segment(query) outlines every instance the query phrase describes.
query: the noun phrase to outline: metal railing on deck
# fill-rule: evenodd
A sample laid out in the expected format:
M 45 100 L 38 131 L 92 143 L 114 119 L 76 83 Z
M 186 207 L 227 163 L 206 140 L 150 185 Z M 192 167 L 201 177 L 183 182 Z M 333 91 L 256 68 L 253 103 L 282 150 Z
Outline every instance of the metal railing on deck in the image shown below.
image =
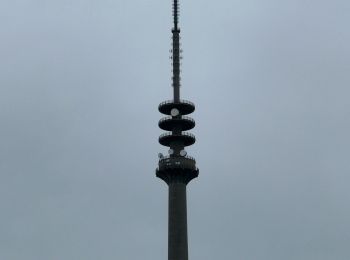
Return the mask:
M 171 136 L 175 136 L 178 137 L 176 136 L 182 137 L 180 136 L 185 136 L 195 139 L 195 136 L 192 134 L 187 132 L 183 132 L 179 135 L 173 135 L 172 132 L 168 132 L 161 134 L 159 137 L 159 139 L 161 139 L 165 137 Z
M 164 101 L 161 103 L 160 103 L 159 107 L 164 105 L 171 104 L 177 104 L 179 103 L 186 104 L 190 105 L 194 107 L 195 106 L 193 102 L 187 100 L 183 100 L 181 98 L 179 102 L 174 102 L 174 100 L 170 100 Z
M 171 116 L 168 116 L 161 118 L 159 122 L 159 123 L 163 123 L 162 122 L 174 119 L 181 119 L 190 121 L 194 123 L 195 123 L 195 120 L 193 118 L 186 116 L 182 116 L 178 118 L 174 118 Z
M 185 156 L 171 156 L 167 155 L 169 156 L 164 156 L 163 158 L 159 159 L 160 163 L 161 161 L 165 161 L 169 160 L 170 161 L 172 159 L 176 160 L 177 159 L 186 159 L 196 162 L 196 160 L 192 157 L 187 155 Z

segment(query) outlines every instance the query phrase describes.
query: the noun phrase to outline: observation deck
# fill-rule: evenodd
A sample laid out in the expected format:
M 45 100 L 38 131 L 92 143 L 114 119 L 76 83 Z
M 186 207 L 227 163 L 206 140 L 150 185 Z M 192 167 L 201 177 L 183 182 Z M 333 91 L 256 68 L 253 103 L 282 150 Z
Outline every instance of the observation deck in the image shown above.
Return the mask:
M 178 180 L 184 181 L 186 184 L 196 177 L 198 177 L 199 171 L 196 166 L 196 162 L 194 158 L 189 156 L 167 156 L 159 160 L 158 167 L 156 170 L 156 176 L 168 183 L 171 181 Z
M 176 102 L 172 100 L 168 100 L 161 103 L 158 107 L 159 112 L 163 113 L 161 114 L 169 115 L 171 114 L 171 110 L 175 108 L 179 110 L 181 115 L 186 115 L 190 114 L 195 111 L 195 107 L 194 103 L 191 102 L 186 100 L 179 100 L 179 102 Z
M 159 142 L 161 145 L 170 147 L 172 143 L 176 142 L 180 142 L 181 143 L 185 146 L 189 146 L 194 144 L 196 140 L 195 136 L 192 134 L 187 132 L 183 132 L 180 134 L 175 134 L 171 132 L 169 132 L 162 134 L 159 138 Z
M 175 127 L 181 128 L 181 131 L 186 131 L 194 128 L 195 126 L 195 121 L 191 118 L 187 116 L 180 116 L 174 117 L 168 116 L 161 119 L 158 124 L 161 129 L 168 131 L 172 131 Z

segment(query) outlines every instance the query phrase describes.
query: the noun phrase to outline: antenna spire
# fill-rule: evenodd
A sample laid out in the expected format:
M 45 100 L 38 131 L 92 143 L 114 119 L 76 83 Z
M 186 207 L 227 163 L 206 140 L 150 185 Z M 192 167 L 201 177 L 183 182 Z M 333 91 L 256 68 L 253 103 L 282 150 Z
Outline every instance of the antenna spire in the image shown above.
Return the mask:
M 172 47 L 172 61 L 173 73 L 172 82 L 174 94 L 174 102 L 179 102 L 180 100 L 180 68 L 180 30 L 178 27 L 179 9 L 178 0 L 174 0 L 173 5 L 174 29 L 173 27 L 172 31 L 172 35 L 173 33 L 172 40 L 173 40 Z
M 178 25 L 179 11 L 178 0 L 174 0 L 173 7 L 173 13 L 174 21 L 174 25 L 175 31 L 178 27 Z

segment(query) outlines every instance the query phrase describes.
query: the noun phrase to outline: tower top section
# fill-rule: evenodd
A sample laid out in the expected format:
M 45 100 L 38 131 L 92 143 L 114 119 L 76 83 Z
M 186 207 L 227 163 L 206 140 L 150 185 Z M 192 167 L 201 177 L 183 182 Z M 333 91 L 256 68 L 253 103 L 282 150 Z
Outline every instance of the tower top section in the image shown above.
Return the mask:
M 187 132 L 195 127 L 195 120 L 188 116 L 195 111 L 195 106 L 192 102 L 180 99 L 180 88 L 181 84 L 180 69 L 181 52 L 180 43 L 180 30 L 178 26 L 179 16 L 179 0 L 173 0 L 173 10 L 174 26 L 172 29 L 172 47 L 171 51 L 172 55 L 172 77 L 173 99 L 161 103 L 158 108 L 160 113 L 167 115 L 158 122 L 158 126 L 163 130 L 168 131 L 159 136 L 159 143 L 164 146 L 169 147 L 168 156 L 164 156 L 160 153 L 158 167 L 156 171 L 156 176 L 160 178 L 170 185 L 170 184 L 179 182 L 187 185 L 190 181 L 198 176 L 199 172 L 194 158 L 187 155 L 186 147 L 193 145 L 196 141 L 194 134 Z M 186 260 L 187 258 L 182 257 L 174 259 L 179 259 Z
M 174 26 L 174 30 L 178 30 L 178 26 L 179 14 L 179 7 L 178 0 L 174 0 L 173 6 L 173 10 Z

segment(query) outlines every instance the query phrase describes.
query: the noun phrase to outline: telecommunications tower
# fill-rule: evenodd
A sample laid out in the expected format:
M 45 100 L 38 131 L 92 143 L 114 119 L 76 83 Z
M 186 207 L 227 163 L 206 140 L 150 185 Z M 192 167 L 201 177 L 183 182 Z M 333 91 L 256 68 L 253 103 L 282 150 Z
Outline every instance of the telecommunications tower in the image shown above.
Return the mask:
M 190 181 L 198 176 L 199 171 L 194 158 L 187 155 L 185 148 L 195 143 L 195 136 L 187 131 L 195 128 L 195 121 L 186 115 L 188 115 L 195 111 L 195 105 L 191 102 L 180 99 L 180 62 L 181 58 L 180 39 L 180 30 L 178 26 L 179 9 L 178 0 L 173 0 L 173 10 L 174 26 L 172 30 L 172 69 L 173 73 L 172 77 L 173 99 L 161 103 L 158 108 L 159 112 L 165 115 L 159 122 L 159 127 L 163 130 L 168 131 L 159 137 L 159 143 L 164 146 L 169 147 L 169 155 L 165 156 L 159 154 L 158 168 L 156 170 L 156 176 L 165 181 L 169 187 L 168 252 L 168 260 L 188 260 L 187 220 L 186 186 Z

